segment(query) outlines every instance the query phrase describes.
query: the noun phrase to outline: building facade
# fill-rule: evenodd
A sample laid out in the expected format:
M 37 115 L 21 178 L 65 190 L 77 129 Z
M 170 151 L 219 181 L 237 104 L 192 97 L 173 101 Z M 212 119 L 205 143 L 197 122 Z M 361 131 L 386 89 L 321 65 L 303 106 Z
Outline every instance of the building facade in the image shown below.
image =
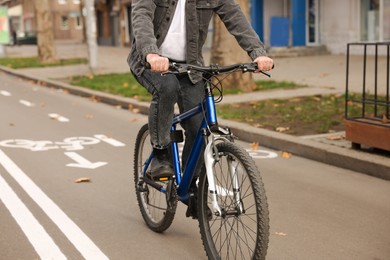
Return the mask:
M 251 11 L 252 23 L 255 29 L 268 47 L 282 47 L 315 46 L 323 45 L 332 53 L 344 53 L 346 50 L 346 44 L 350 42 L 371 41 L 369 42 L 390 41 L 390 0 L 282 0 L 278 1 L 270 0 L 251 0 Z
M 50 8 L 53 21 L 53 32 L 55 40 L 66 40 L 81 41 L 83 38 L 83 21 L 81 13 L 81 0 L 49 0 Z M 29 0 L 8 0 L 1 3 L 8 6 L 8 13 L 11 29 L 16 31 L 17 35 L 21 38 L 30 35 L 35 35 L 36 31 L 36 26 L 35 11 L 33 1 Z
M 301 47 L 324 46 L 330 53 L 345 53 L 347 43 L 365 41 L 390 41 L 390 0 L 277 0 L 249 0 L 251 5 L 251 23 L 260 37 L 268 48 L 285 47 Z M 126 46 L 131 45 L 131 0 L 94 0 L 95 5 L 97 28 L 97 40 L 99 45 L 118 46 Z M 68 39 L 79 41 L 83 40 L 82 0 L 49 0 L 53 17 L 53 27 L 55 40 Z M 31 0 L 0 0 L 0 4 L 8 4 L 11 23 L 20 35 L 35 31 L 35 21 L 33 5 Z

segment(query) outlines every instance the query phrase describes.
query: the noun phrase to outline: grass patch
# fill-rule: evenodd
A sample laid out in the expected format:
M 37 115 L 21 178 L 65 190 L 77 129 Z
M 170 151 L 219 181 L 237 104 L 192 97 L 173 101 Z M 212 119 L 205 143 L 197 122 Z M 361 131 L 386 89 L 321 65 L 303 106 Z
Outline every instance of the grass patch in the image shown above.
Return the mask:
M 126 97 L 130 97 L 138 99 L 142 101 L 151 101 L 151 95 L 141 86 L 138 83 L 130 73 L 119 73 L 117 74 L 111 74 L 97 75 L 90 77 L 83 76 L 79 77 L 75 77 L 71 80 L 70 84 L 84 87 L 117 95 L 121 95 Z M 267 80 L 263 80 L 259 81 L 256 81 L 256 86 L 254 91 L 259 91 L 277 89 L 286 89 L 304 87 L 306 86 L 296 84 L 289 82 L 279 82 Z M 232 89 L 223 89 L 224 95 L 235 94 L 239 94 L 244 92 L 240 88 L 234 88 Z M 216 95 L 220 94 L 216 92 Z
M 284 81 L 264 80 L 257 80 L 259 81 L 255 81 L 256 85 L 253 90 L 254 91 L 263 91 L 267 90 L 284 89 L 291 89 L 307 87 L 306 85 L 294 84 L 296 83 Z M 223 90 L 223 94 L 225 95 L 238 94 L 243 94 L 244 92 L 239 88 L 224 88 Z
M 81 77 L 73 77 L 70 84 L 88 88 L 95 90 L 122 96 L 127 97 L 138 99 L 141 101 L 151 101 L 151 95 L 147 91 L 147 90 L 140 85 L 138 83 L 131 74 L 130 72 L 128 73 L 119 73 L 100 75 L 96 75 L 88 77 L 83 76 Z
M 19 58 L 0 58 L 0 65 L 8 67 L 13 69 L 30 68 L 48 67 L 53 66 L 62 66 L 78 64 L 87 64 L 88 60 L 85 58 L 59 59 L 58 62 L 49 64 L 44 64 L 39 61 L 38 57 L 21 57 L 23 58 L 17 57 Z
M 282 100 L 281 99 L 273 100 L 258 101 L 246 103 L 221 105 L 218 106 L 218 116 L 225 119 L 233 120 L 243 122 L 251 125 L 257 127 L 299 136 L 304 135 L 309 135 L 341 131 L 345 131 L 343 122 L 345 117 L 345 95 L 330 95 L 322 96 L 318 95 L 316 96 L 304 97 Z M 348 104 L 348 116 L 353 117 L 361 117 L 363 104 L 359 102 L 352 102 L 351 100 Z M 377 112 L 375 115 L 375 105 L 366 105 L 365 110 L 365 116 L 380 118 L 385 111 L 383 107 L 380 110 L 377 106 Z M 349 98 L 355 100 L 361 100 L 361 94 L 350 94 Z
M 331 96 L 316 96 L 288 99 L 290 100 L 271 100 L 259 101 L 241 104 L 222 105 L 218 107 L 218 115 L 222 118 L 243 122 L 257 127 L 286 133 L 296 135 L 308 135 L 322 133 L 327 133 L 331 131 L 340 131 L 344 129 L 342 122 L 344 117 L 345 97 L 343 96 L 329 95 Z

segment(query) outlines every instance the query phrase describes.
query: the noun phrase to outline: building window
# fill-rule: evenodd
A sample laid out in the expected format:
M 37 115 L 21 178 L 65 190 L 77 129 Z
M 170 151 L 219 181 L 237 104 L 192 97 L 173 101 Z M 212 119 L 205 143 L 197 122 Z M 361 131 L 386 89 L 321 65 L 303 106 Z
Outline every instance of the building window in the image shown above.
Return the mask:
M 64 5 L 67 4 L 67 0 L 58 0 L 58 2 L 60 5 Z
M 61 19 L 61 29 L 64 30 L 69 30 L 69 18 L 66 16 L 62 16 Z
M 82 29 L 82 19 L 80 15 L 78 15 L 74 17 L 75 19 L 75 25 L 76 29 Z
M 390 40 L 390 0 L 361 0 L 361 41 L 386 41 Z

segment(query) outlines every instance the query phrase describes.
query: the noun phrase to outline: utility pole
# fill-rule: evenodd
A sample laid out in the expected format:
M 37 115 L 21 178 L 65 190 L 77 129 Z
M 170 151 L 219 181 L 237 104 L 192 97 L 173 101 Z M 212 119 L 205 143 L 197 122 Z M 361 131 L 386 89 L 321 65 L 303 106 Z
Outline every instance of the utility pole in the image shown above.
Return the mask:
M 91 71 L 94 72 L 95 68 L 96 70 L 98 66 L 97 58 L 98 54 L 97 43 L 97 36 L 96 21 L 94 4 L 94 0 L 84 0 L 85 2 L 85 10 L 86 20 L 85 18 L 86 24 L 86 31 L 87 41 L 89 60 L 89 66 Z

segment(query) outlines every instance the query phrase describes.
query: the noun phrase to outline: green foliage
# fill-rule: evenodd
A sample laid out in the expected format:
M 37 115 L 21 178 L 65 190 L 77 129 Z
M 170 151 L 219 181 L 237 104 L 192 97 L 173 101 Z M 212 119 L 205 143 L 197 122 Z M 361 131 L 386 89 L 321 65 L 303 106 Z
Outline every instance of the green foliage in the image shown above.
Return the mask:
M 89 61 L 87 59 L 83 58 L 62 59 L 58 60 L 58 62 L 50 64 L 44 64 L 40 63 L 38 57 L 25 57 L 21 58 L 17 57 L 19 58 L 0 58 L 0 65 L 8 67 L 13 69 L 30 68 L 48 67 L 51 66 L 62 66 L 78 64 L 85 64 Z
M 218 109 L 219 116 L 226 119 L 241 121 L 256 126 L 272 130 L 276 130 L 282 127 L 284 132 L 296 135 L 306 135 L 311 134 L 326 133 L 330 131 L 338 131 L 343 129 L 343 125 L 345 101 L 345 96 L 328 95 L 330 96 L 315 96 L 289 99 L 287 100 L 269 100 L 254 102 L 247 104 L 243 104 L 221 105 Z
M 151 95 L 147 91 L 147 90 L 140 85 L 138 83 L 131 74 L 130 72 L 128 73 L 116 73 L 112 74 L 96 75 L 88 77 L 85 76 L 81 77 L 75 77 L 71 80 L 71 84 L 96 90 L 126 97 L 130 97 L 138 99 L 141 101 L 151 101 Z

